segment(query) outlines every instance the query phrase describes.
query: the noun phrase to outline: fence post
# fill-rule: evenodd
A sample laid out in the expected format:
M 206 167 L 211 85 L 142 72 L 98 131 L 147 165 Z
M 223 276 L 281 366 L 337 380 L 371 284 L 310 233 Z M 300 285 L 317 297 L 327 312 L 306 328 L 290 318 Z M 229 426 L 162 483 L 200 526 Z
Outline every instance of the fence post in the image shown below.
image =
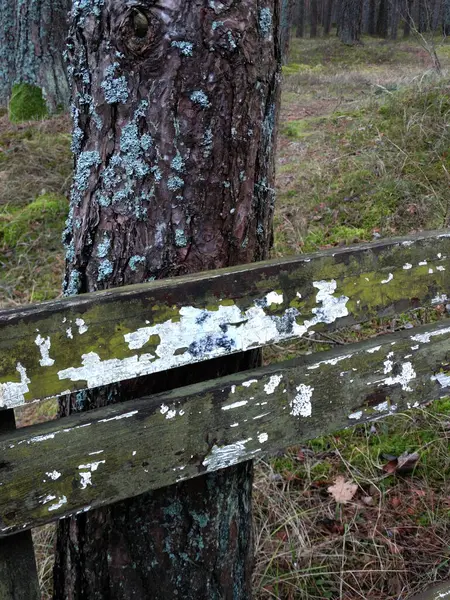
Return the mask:
M 6 538 L 0 538 L 0 600 L 40 600 L 40 594 L 31 531 L 27 530 Z M 13 408 L 0 412 L 0 434 L 16 428 Z M 0 468 L 7 468 L 7 465 L 0 464 Z

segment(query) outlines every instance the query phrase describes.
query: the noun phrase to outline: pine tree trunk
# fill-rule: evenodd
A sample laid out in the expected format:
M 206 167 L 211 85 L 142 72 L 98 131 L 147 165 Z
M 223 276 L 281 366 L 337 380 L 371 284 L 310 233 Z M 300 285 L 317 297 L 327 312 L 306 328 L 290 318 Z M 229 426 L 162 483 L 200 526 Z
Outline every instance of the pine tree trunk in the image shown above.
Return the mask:
M 70 211 L 65 232 L 66 256 L 65 295 L 77 294 L 267 258 L 271 244 L 274 201 L 274 155 L 280 79 L 280 6 L 278 0 L 204 3 L 201 10 L 193 0 L 179 0 L 178 5 L 131 6 L 119 0 L 94 0 L 83 4 L 74 0 L 69 43 L 70 74 L 73 78 L 74 106 L 73 148 L 75 155 L 75 172 Z M 251 597 L 251 504 L 252 464 L 248 462 L 219 472 L 203 474 L 202 457 L 192 457 L 199 464 L 199 478 L 62 521 L 59 526 L 54 595 L 56 600 L 207 599 L 245 600 Z M 108 395 L 82 395 L 62 402 L 61 414 L 158 391 L 156 380 L 148 377 L 110 390 Z M 217 366 L 204 364 L 203 368 L 175 371 L 161 383 L 171 387 L 220 374 Z M 246 368 L 255 360 L 254 352 L 232 360 L 220 370 Z
M 305 0 L 297 0 L 296 24 L 296 37 L 304 38 L 305 20 Z
M 403 18 L 404 19 L 403 36 L 405 38 L 409 38 L 411 31 L 411 26 L 413 22 L 412 12 L 413 4 L 413 0 L 403 0 L 404 11 Z
M 450 36 L 450 0 L 444 0 L 443 21 L 443 32 L 445 36 Z
M 390 40 L 396 40 L 398 36 L 398 30 L 400 17 L 400 13 L 399 0 L 391 0 L 391 9 L 390 32 Z
M 0 0 L 0 105 L 6 105 L 10 96 L 12 85 L 16 83 L 29 83 L 41 88 L 50 113 L 62 107 L 67 108 L 69 103 L 69 90 L 66 69 L 64 64 L 63 55 L 68 27 L 67 14 L 70 7 L 70 0 Z
M 338 30 L 339 38 L 344 44 L 351 45 L 359 43 L 361 34 L 362 16 L 362 3 L 358 0 L 341 0 L 340 6 L 338 23 L 339 25 Z
M 376 30 L 377 35 L 385 39 L 388 35 L 389 10 L 388 0 L 380 0 L 378 15 Z
M 294 22 L 295 4 L 295 0 L 282 0 L 281 21 L 281 47 L 282 57 L 283 63 L 287 62 L 288 58 L 289 46 L 291 30 Z
M 310 0 L 310 38 L 314 38 L 317 37 L 318 14 L 317 0 Z
M 368 34 L 371 35 L 375 35 L 376 33 L 377 9 L 377 0 L 369 0 L 368 21 Z
M 332 12 L 333 4 L 333 0 L 325 0 L 324 9 L 323 29 L 324 35 L 329 35 L 331 30 Z

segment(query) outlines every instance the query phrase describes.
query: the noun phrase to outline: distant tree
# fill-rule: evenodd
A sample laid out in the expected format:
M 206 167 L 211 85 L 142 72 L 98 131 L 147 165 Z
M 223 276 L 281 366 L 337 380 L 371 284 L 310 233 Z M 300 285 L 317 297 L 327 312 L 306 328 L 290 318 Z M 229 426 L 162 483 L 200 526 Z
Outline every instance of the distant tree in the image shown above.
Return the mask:
M 323 31 L 324 35 L 328 35 L 331 31 L 332 19 L 333 4 L 333 0 L 324 0 L 323 19 Z
M 443 21 L 443 32 L 445 36 L 450 36 L 450 0 L 444 0 Z
M 414 0 L 403 0 L 403 22 L 404 20 L 403 37 L 408 38 L 411 32 L 411 26 L 413 22 L 412 12 L 413 8 L 413 4 Z
M 377 9 L 377 0 L 369 0 L 368 15 L 368 24 L 367 31 L 369 35 L 376 35 Z
M 49 110 L 53 112 L 59 107 L 67 107 L 69 100 L 69 87 L 63 55 L 68 27 L 67 16 L 71 0 L 0 0 L 0 105 L 7 105 L 13 84 L 18 83 L 28 83 L 41 88 Z
M 289 48 L 289 43 L 290 39 L 291 29 L 293 25 L 296 6 L 295 4 L 295 0 L 282 0 L 281 9 L 281 48 L 282 52 L 283 62 L 287 61 Z
M 379 37 L 386 38 L 388 35 L 389 11 L 389 4 L 388 0 L 380 0 L 379 2 L 377 23 L 376 26 L 376 32 Z
M 295 17 L 296 21 L 296 37 L 300 38 L 304 37 L 305 25 L 305 0 L 297 0 L 296 15 Z
M 338 32 L 339 38 L 344 44 L 351 45 L 360 43 L 362 19 L 362 2 L 359 0 L 341 0 L 340 2 L 338 18 Z
M 310 37 L 313 38 L 317 37 L 318 17 L 318 0 L 310 0 Z
M 398 30 L 400 18 L 400 0 L 391 0 L 391 8 L 390 15 L 391 15 L 390 22 L 390 39 L 396 40 L 398 35 Z

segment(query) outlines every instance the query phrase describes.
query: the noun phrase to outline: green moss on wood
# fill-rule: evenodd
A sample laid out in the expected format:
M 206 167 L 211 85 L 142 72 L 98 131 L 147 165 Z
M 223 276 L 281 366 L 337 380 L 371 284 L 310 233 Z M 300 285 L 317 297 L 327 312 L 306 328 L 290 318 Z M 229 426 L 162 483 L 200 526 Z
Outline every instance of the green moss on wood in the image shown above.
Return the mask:
M 31 120 L 38 120 L 47 117 L 48 113 L 45 101 L 43 97 L 41 88 L 37 86 L 26 83 L 18 83 L 13 86 L 9 106 L 9 118 L 11 122 L 19 122 Z

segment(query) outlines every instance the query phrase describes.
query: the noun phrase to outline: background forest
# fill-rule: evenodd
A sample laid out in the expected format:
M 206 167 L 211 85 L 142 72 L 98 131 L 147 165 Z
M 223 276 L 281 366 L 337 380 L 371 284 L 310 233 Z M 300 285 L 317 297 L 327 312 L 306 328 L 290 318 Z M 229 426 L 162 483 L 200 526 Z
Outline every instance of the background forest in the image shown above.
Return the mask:
M 277 194 L 273 256 L 279 257 L 450 225 L 450 41 L 450 0 L 285 0 L 283 43 L 286 49 L 277 157 Z M 400 414 L 372 425 L 361 426 L 318 439 L 258 465 L 254 494 L 256 536 L 255 596 L 260 599 L 307 600 L 330 598 L 380 600 L 406 598 L 431 582 L 450 578 L 450 453 L 450 400 L 443 400 L 424 410 Z M 0 80 L 0 100 L 9 106 L 0 112 L 0 307 L 5 308 L 60 297 L 64 260 L 61 237 L 67 213 L 72 174 L 70 118 L 67 114 L 68 92 L 58 39 L 50 35 L 39 42 L 52 48 L 28 64 L 18 42 L 8 49 L 11 38 L 4 29 L 0 34 L 2 58 L 24 83 L 13 85 L 5 69 Z M 433 321 L 450 312 L 450 305 L 436 304 L 433 310 L 420 310 L 393 320 L 378 320 L 335 335 L 317 335 L 309 340 L 273 347 L 265 356 L 266 363 Z M 53 539 L 52 525 L 34 532 L 44 598 L 50 598 Z M 67 9 L 67 0 L 57 0 L 50 11 L 44 2 L 25 13 L 18 32 L 26 38 L 29 22 L 41 19 L 54 22 Z M 24 409 L 19 416 L 22 425 L 55 417 L 56 404 L 46 402 Z M 44 100 L 35 85 L 49 90 Z M 7 10 L 1 2 L 0 16 Z

